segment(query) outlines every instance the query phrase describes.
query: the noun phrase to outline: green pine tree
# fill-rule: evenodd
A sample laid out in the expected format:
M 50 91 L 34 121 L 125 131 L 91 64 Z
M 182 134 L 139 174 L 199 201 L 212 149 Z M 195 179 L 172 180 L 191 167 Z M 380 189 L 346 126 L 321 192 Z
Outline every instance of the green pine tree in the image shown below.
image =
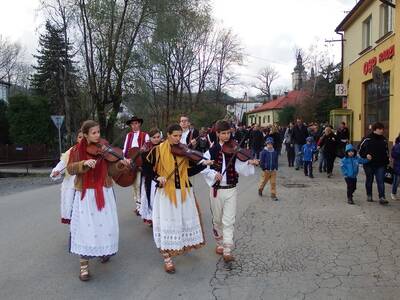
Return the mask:
M 75 82 L 75 71 L 73 64 L 70 45 L 65 45 L 62 28 L 58 28 L 47 21 L 45 33 L 40 36 L 38 54 L 34 56 L 37 60 L 37 65 L 33 67 L 36 71 L 31 80 L 31 85 L 36 95 L 45 96 L 49 101 L 51 114 L 65 114 L 65 103 L 64 94 L 70 100 L 76 96 L 77 92 Z

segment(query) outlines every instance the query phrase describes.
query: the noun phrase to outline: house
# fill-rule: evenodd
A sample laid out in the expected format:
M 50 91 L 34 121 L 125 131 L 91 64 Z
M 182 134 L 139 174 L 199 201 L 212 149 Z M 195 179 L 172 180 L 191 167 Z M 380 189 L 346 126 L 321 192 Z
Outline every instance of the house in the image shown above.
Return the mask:
M 0 80 L 0 100 L 5 100 L 3 101 L 8 102 L 10 88 L 10 84 L 9 84 L 5 82 Z
M 286 93 L 282 96 L 281 96 L 276 99 L 266 103 L 255 109 L 247 113 L 247 118 L 248 126 L 254 123 L 256 123 L 261 126 L 265 126 L 274 124 L 279 122 L 279 113 L 284 107 L 289 106 L 295 106 L 304 101 L 308 97 L 309 93 L 303 90 L 294 90 Z
M 385 125 L 385 134 L 392 142 L 400 131 L 400 87 L 399 83 L 400 73 L 400 61 L 397 57 L 396 51 L 400 48 L 400 21 L 400 4 L 389 0 L 360 0 L 339 24 L 335 31 L 343 36 L 343 55 L 342 59 L 343 65 L 343 83 L 347 90 L 347 97 L 343 101 L 352 117 L 351 131 L 354 142 L 359 142 L 369 131 L 370 125 L 378 121 Z

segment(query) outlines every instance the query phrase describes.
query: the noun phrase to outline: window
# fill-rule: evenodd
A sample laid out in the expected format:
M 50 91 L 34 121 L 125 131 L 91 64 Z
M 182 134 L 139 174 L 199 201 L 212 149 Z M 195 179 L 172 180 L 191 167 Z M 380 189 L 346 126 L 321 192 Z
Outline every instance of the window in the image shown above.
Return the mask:
M 264 124 L 266 120 L 265 116 L 263 116 L 263 124 Z
M 363 32 L 362 43 L 363 49 L 365 49 L 371 46 L 371 30 L 372 20 L 372 16 L 370 15 L 363 23 Z
M 268 115 L 268 121 L 266 122 L 270 123 L 270 115 Z
M 385 126 L 385 136 L 388 132 L 389 124 L 389 118 L 390 96 L 390 72 L 383 74 L 383 80 L 381 85 L 375 84 L 372 80 L 365 83 L 365 122 L 364 126 L 365 134 L 368 133 L 369 126 L 376 122 L 382 122 Z
M 380 37 L 384 36 L 385 35 L 393 30 L 393 8 L 386 4 L 382 4 L 381 6 L 380 4 Z M 391 2 L 393 1 L 388 0 Z

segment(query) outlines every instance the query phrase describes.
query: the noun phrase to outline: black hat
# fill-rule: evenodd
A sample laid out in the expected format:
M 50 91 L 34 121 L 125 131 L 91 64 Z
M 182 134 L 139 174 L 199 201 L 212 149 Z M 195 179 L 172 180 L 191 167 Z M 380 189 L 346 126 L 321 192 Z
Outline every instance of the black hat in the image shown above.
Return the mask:
M 127 121 L 126 120 L 126 125 L 130 126 L 129 125 L 133 122 L 136 121 L 140 123 L 141 124 L 143 124 L 143 119 L 136 116 L 134 116 L 131 118 Z

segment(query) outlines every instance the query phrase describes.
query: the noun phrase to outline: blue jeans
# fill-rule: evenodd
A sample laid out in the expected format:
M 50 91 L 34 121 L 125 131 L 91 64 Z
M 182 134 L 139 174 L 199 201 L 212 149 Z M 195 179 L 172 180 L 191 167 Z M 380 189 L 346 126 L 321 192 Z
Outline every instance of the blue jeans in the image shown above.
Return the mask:
M 397 194 L 397 190 L 400 183 L 400 174 L 394 174 L 393 178 L 392 189 L 392 194 L 396 195 Z
M 298 168 L 303 165 L 302 158 L 302 153 L 301 155 L 302 147 L 304 145 L 298 144 L 294 144 L 295 156 L 295 167 Z
M 385 171 L 385 167 L 372 167 L 367 164 L 363 166 L 366 176 L 366 180 L 365 185 L 367 196 L 372 196 L 372 187 L 374 179 L 375 176 L 377 184 L 378 190 L 379 198 L 385 198 L 385 190 L 384 181 Z
M 321 152 L 320 150 L 318 159 L 319 161 L 319 170 L 320 172 L 324 171 L 325 172 L 327 167 L 326 163 L 326 159 L 322 151 Z

